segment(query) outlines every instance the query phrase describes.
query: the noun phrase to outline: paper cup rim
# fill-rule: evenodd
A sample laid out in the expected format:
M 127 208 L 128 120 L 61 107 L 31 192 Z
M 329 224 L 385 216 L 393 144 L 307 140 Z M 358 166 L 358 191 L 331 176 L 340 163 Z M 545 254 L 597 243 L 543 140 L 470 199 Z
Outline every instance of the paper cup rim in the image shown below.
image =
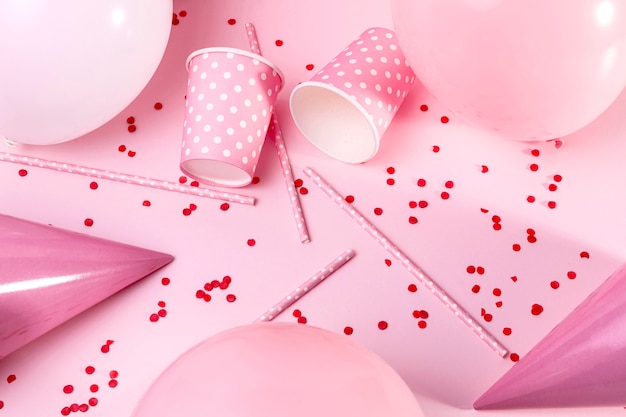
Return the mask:
M 229 162 L 218 159 L 210 159 L 190 158 L 180 163 L 179 166 L 183 173 L 192 178 L 210 185 L 235 188 L 236 187 L 243 187 L 250 184 L 252 182 L 253 176 L 246 170 L 236 165 Z M 223 181 L 217 180 L 214 178 L 204 177 L 197 174 L 186 168 L 185 163 L 200 159 L 202 161 L 220 165 L 228 165 L 239 170 L 244 173 L 247 177 L 244 182 Z
M 298 128 L 311 144 L 323 152 L 332 157 L 343 162 L 357 164 L 366 162 L 372 159 L 378 152 L 380 147 L 381 137 L 375 124 L 369 117 L 369 113 L 361 103 L 356 98 L 337 87 L 328 83 L 317 81 L 306 81 L 297 85 L 291 92 L 289 100 L 289 105 L 293 120 Z M 372 154 L 362 160 L 354 162 L 343 159 L 329 152 L 307 136 L 301 128 L 293 108 L 293 99 L 296 92 L 307 87 L 318 87 L 332 92 L 338 95 L 356 108 L 366 121 L 369 126 L 372 133 L 372 137 L 375 142 L 375 147 Z
M 281 81 L 279 91 L 284 87 L 285 79 L 283 72 L 278 67 L 265 57 L 252 52 L 237 48 L 227 47 L 207 47 L 194 51 L 188 55 L 185 66 L 188 72 L 192 58 L 205 53 L 231 53 L 248 57 L 259 61 L 272 68 L 279 76 Z

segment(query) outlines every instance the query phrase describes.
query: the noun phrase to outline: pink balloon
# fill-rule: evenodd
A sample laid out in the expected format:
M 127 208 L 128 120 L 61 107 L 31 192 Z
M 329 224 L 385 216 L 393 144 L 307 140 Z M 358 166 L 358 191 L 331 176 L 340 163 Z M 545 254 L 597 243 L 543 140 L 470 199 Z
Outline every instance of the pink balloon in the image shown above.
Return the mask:
M 266 322 L 230 329 L 208 339 L 184 354 L 160 375 L 141 400 L 133 415 L 135 417 L 169 417 L 174 416 L 197 417 L 217 416 L 224 417 L 292 417 L 343 417 L 347 416 L 372 417 L 424 417 L 411 391 L 397 373 L 377 355 L 343 336 L 308 325 Z
M 93 2 L 78 0 L 63 0 L 59 2 L 44 0 L 0 1 L 0 16 L 4 17 L 0 29 L 0 60 L 1 64 L 0 91 L 0 134 L 15 142 L 40 145 L 59 143 L 79 137 L 103 125 L 119 113 L 134 100 L 148 83 L 162 59 L 170 34 L 173 5 L 171 0 L 100 0 Z
M 400 44 L 416 74 L 427 90 L 458 116 L 470 123 L 491 129 L 511 138 L 521 140 L 548 140 L 562 137 L 580 129 L 595 119 L 610 106 L 626 85 L 626 3 L 618 0 L 529 0 L 521 1 L 487 0 L 391 0 L 393 20 Z

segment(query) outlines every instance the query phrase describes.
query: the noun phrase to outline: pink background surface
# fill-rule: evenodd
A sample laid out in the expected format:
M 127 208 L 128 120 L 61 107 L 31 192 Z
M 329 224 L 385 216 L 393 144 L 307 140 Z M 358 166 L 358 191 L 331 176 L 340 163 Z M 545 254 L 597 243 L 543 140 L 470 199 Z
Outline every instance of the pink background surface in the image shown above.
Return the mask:
M 148 385 L 181 353 L 216 332 L 250 322 L 346 249 L 353 248 L 358 255 L 275 320 L 295 321 L 294 308 L 311 324 L 342 333 L 347 326 L 354 330 L 350 336 L 380 354 L 405 378 L 420 400 L 427 416 L 489 415 L 494 416 L 537 416 L 572 415 L 572 410 L 481 412 L 471 410 L 471 403 L 514 364 L 510 359 L 500 359 L 420 285 L 415 293 L 407 289 L 416 281 L 371 239 L 302 174 L 302 167 L 311 166 L 342 194 L 354 196 L 354 205 L 469 311 L 512 352 L 522 356 L 626 260 L 623 184 L 626 97 L 623 93 L 609 110 L 591 125 L 565 139 L 561 149 L 550 143 L 514 142 L 456 120 L 417 82 L 385 135 L 379 154 L 364 165 L 347 165 L 321 154 L 299 134 L 288 113 L 288 93 L 297 83 L 308 79 L 365 29 L 372 26 L 393 27 L 388 3 L 374 0 L 258 1 L 202 2 L 174 1 L 176 17 L 166 55 L 152 81 L 137 99 L 109 124 L 78 140 L 48 147 L 21 146 L 14 152 L 177 182 L 182 175 L 178 167 L 186 82 L 185 58 L 195 49 L 216 46 L 247 48 L 244 22 L 255 23 L 263 54 L 283 70 L 287 82 L 276 106 L 296 178 L 303 179 L 301 199 L 312 242 L 300 245 L 274 145 L 267 141 L 256 174 L 260 181 L 240 190 L 259 199 L 255 207 L 223 202 L 100 180 L 96 190 L 89 188 L 93 179 L 33 168 L 20 177 L 22 166 L 0 163 L 0 212 L 175 255 L 173 263 L 0 361 L 0 416 L 60 415 L 61 408 L 96 397 L 99 403 L 86 412 L 91 416 L 129 416 Z M 195 297 L 197 289 L 228 275 L 233 280 L 226 290 L 214 289 L 209 303 Z M 595 416 L 623 415 L 623 408 L 593 409 Z M 413 311 L 427 311 L 426 328 L 420 328 Z M 167 315 L 151 322 L 150 316 L 165 308 Z M 411 208 L 410 202 L 428 201 L 426 208 Z M 541 315 L 531 314 L 533 304 L 544 306 Z M 500 216 L 501 230 L 494 230 L 493 215 Z M 129 133 L 127 118 L 133 116 L 136 130 Z M 528 242 L 528 228 L 535 230 L 536 243 Z M 72 393 L 63 393 L 66 385 L 73 385 Z M 85 372 L 87 365 L 95 368 L 93 375 Z

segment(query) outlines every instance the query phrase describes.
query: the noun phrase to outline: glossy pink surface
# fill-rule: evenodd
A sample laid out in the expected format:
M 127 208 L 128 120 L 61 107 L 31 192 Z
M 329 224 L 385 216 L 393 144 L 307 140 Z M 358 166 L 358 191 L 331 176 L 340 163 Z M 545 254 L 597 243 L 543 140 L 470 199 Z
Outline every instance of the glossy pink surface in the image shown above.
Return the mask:
M 173 258 L 169 255 L 81 234 L 0 214 L 0 339 L 0 359 L 82 312 L 169 263 Z

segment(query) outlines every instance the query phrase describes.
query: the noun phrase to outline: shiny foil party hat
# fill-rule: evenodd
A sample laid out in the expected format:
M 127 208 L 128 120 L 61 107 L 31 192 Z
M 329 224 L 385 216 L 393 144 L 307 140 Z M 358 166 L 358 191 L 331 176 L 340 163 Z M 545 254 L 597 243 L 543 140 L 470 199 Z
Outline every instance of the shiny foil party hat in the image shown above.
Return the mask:
M 474 403 L 475 409 L 505 409 L 611 406 L 624 406 L 626 402 L 626 266 L 622 266 L 602 284 Z
M 0 359 L 80 313 L 167 264 L 174 258 L 170 255 L 98 238 L 0 214 Z

